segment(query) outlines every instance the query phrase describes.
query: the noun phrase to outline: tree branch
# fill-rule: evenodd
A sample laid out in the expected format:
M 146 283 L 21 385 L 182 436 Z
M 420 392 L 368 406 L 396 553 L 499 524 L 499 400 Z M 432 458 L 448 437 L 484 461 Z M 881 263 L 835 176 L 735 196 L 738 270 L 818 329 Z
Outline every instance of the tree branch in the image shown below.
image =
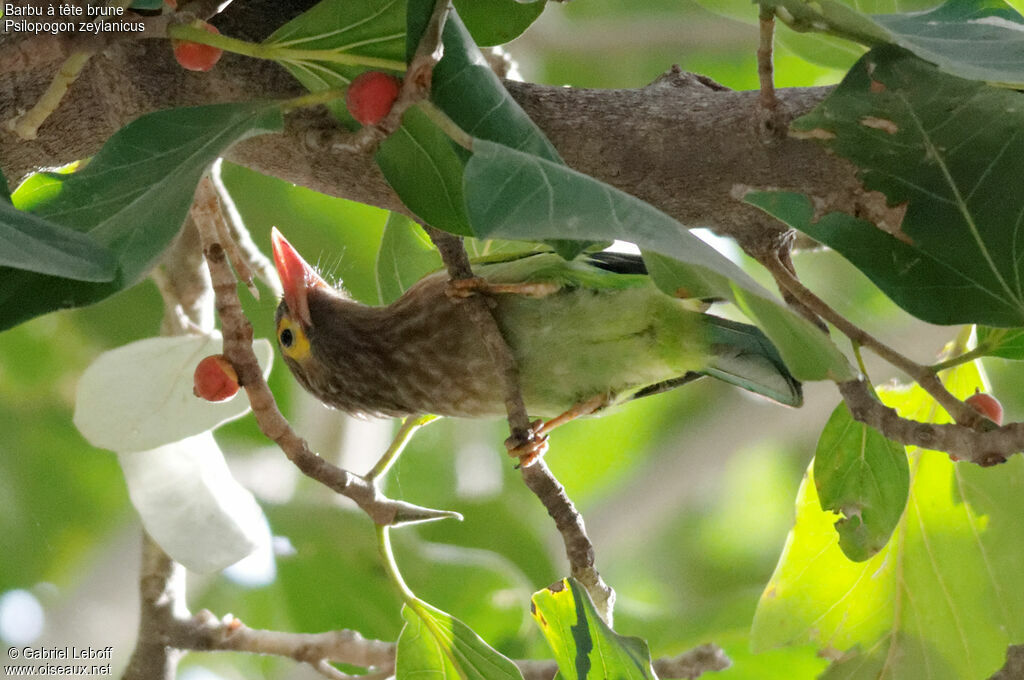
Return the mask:
M 760 93 L 728 91 L 696 79 L 675 78 L 634 90 L 589 90 L 507 82 L 510 93 L 551 139 L 569 165 L 643 199 L 689 226 L 709 226 L 745 242 L 752 234 L 783 231 L 781 225 L 733 195 L 735 185 L 808 193 L 820 208 L 864 216 L 885 215 L 887 208 L 881 195 L 863 190 L 852 164 L 827 154 L 812 141 L 783 138 L 767 146 L 756 125 Z M 302 88 L 276 64 L 225 54 L 215 70 L 205 74 L 189 73 L 178 67 L 163 40 L 117 42 L 92 59 L 33 141 L 26 142 L 0 130 L 0 165 L 12 181 L 39 167 L 50 167 L 93 155 L 107 137 L 137 116 L 158 109 L 264 97 L 285 98 L 303 94 Z M 325 111 L 291 114 L 286 133 L 248 140 L 228 153 L 228 158 L 269 175 L 323 192 L 390 209 L 402 207 L 371 159 L 363 154 L 337 154 L 333 144 L 340 138 L 350 138 Z M 13 68 L 0 70 L 0 119 L 10 118 L 33 105 L 64 57 L 64 51 L 54 47 L 24 48 L 24 36 L 1 36 L 0 62 Z M 253 41 L 276 27 L 302 4 L 254 0 L 233 4 L 213 21 L 224 34 Z M 779 105 L 792 117 L 805 113 L 830 92 L 830 88 L 776 89 Z
M 582 517 L 541 457 L 520 468 L 525 483 L 547 509 L 563 539 L 572 575 L 585 587 L 601 617 L 612 626 L 615 591 L 604 582 L 595 565 L 595 550 L 587 534 Z M 512 441 L 518 444 L 528 442 L 533 433 L 520 389 L 518 366 L 483 295 L 474 295 L 461 301 L 477 327 L 492 359 L 505 379 L 505 400 Z M 473 278 L 471 266 L 460 239 L 431 227 L 424 228 L 440 252 L 453 282 Z

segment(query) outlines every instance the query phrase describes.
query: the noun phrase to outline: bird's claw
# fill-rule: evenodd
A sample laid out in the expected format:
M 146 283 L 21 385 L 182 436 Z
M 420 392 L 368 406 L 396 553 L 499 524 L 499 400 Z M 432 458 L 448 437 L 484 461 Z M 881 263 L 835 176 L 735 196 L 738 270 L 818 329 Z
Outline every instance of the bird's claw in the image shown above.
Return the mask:
M 541 420 L 535 420 L 531 425 L 524 438 L 510 437 L 504 442 L 509 455 L 519 459 L 516 468 L 527 467 L 546 453 L 549 447 L 549 439 L 547 434 L 543 434 L 545 423 Z

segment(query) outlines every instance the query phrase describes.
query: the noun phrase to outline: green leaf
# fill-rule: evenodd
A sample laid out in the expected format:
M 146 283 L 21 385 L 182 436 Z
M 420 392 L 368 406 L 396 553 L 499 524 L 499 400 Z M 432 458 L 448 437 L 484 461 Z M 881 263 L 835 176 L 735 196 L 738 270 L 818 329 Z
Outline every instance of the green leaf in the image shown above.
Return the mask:
M 1024 325 L 1024 278 L 1021 271 L 1021 248 L 1014 227 L 1024 213 L 1024 192 L 1007 190 L 1004 178 L 1018 175 L 1024 154 L 1024 98 L 1020 94 L 945 75 L 898 47 L 874 49 L 855 66 L 836 90 L 816 109 L 793 124 L 796 133 L 820 139 L 827 148 L 859 165 L 865 188 L 884 193 L 890 205 L 905 207 L 905 214 L 895 236 L 848 215 L 832 213 L 816 219 L 808 200 L 789 195 L 748 194 L 747 200 L 840 252 L 908 313 L 936 324 L 980 323 L 1000 327 Z
M 116 273 L 116 262 L 112 252 L 87 234 L 62 226 L 15 208 L 8 202 L 0 199 L 0 241 L 4 246 L 0 253 L 0 266 L 8 267 L 82 281 L 100 282 L 112 280 Z
M 911 487 L 906 512 L 887 546 L 868 561 L 853 563 L 842 554 L 832 525 L 836 515 L 821 510 L 811 470 L 798 493 L 796 522 L 772 578 L 760 600 L 752 631 L 755 649 L 813 642 L 834 658 L 839 651 L 847 654 L 825 677 L 895 680 L 922 677 L 922 668 L 932 680 L 956 680 L 988 677 L 1003 664 L 1006 646 L 1024 641 L 1024 576 L 1018 566 L 1024 561 L 1024 494 L 1024 456 L 1013 456 L 1008 463 L 993 469 L 951 462 L 945 453 L 910 448 Z M 951 422 L 947 414 L 917 386 L 879 391 L 883 401 L 902 416 L 924 422 Z M 985 387 L 978 363 L 971 363 L 944 373 L 945 386 L 961 399 Z
M 10 191 L 6 178 L 1 170 L 0 172 L 0 202 L 5 202 L 9 204 L 12 202 Z
M 846 556 L 853 561 L 865 561 L 886 545 L 906 506 L 909 489 L 909 469 L 905 447 L 887 439 L 876 430 L 854 420 L 845 403 L 841 403 L 833 412 L 819 439 L 813 464 L 815 482 L 822 510 L 835 512 L 842 515 L 835 525 L 839 535 L 839 545 Z
M 283 123 L 278 104 L 263 102 L 172 109 L 145 115 L 115 133 L 85 168 L 71 175 L 53 175 L 18 190 L 14 196 L 15 205 L 51 222 L 88 234 L 96 243 L 114 252 L 119 270 L 110 282 L 85 282 L 8 268 L 0 268 L 0 331 L 33 317 L 58 309 L 93 303 L 134 284 L 152 267 L 179 232 L 199 180 L 210 164 L 235 142 L 250 136 L 280 129 Z
M 130 5 L 130 9 L 141 10 L 157 10 L 162 9 L 165 0 L 133 0 Z
M 1019 58 L 1024 44 L 1024 18 L 1008 4 L 999 0 L 951 0 L 930 11 L 909 11 L 901 6 L 903 13 L 864 15 L 835 0 L 821 0 L 812 3 L 801 0 L 766 1 L 761 4 L 776 7 L 777 15 L 795 30 L 824 32 L 871 46 L 889 43 L 903 47 L 948 73 L 965 78 L 1016 87 L 1024 85 L 1024 62 Z
M 350 56 L 387 60 L 400 64 L 404 62 L 405 30 L 405 3 L 392 0 L 383 3 L 379 0 L 323 0 L 276 30 L 263 43 L 269 46 L 299 50 L 333 50 Z M 308 89 L 313 92 L 343 88 L 368 67 L 363 65 L 321 61 L 305 56 L 295 56 L 278 62 Z M 359 129 L 359 124 L 348 113 L 344 101 L 338 100 L 327 105 L 336 118 L 343 122 L 351 129 Z
M 733 301 L 765 330 L 796 377 L 803 380 L 851 377 L 853 372 L 844 356 L 814 325 L 790 311 L 747 274 L 681 225 L 649 204 L 562 165 L 479 139 L 466 169 L 466 206 L 476 235 L 522 239 L 627 240 L 646 250 L 676 260 L 677 273 L 698 296 L 712 295 Z M 675 278 L 665 289 L 666 276 L 654 279 L 668 294 L 676 294 Z M 663 272 L 668 265 L 663 261 L 658 264 Z
M 1024 329 L 990 328 L 992 327 L 977 327 L 978 347 L 985 356 L 993 356 L 1013 360 L 1024 360 Z
M 545 1 L 526 3 L 515 0 L 454 0 L 454 5 L 477 45 L 485 46 L 499 45 L 509 42 L 520 35 L 538 18 L 545 8 Z
M 391 213 L 385 226 L 375 264 L 375 274 L 380 304 L 390 304 L 422 277 L 440 268 L 443 264 L 438 253 L 420 226 L 400 213 Z
M 588 594 L 575 579 L 568 578 L 533 594 L 531 611 L 555 655 L 561 677 L 571 680 L 583 680 L 590 678 L 649 679 L 656 678 L 647 644 L 640 638 L 617 635 L 599 616 Z
M 422 220 L 440 229 L 456 234 L 467 235 L 471 233 L 465 211 L 463 193 L 463 161 L 445 134 L 418 109 L 412 108 L 405 112 L 402 126 L 381 143 L 375 158 L 384 176 L 408 208 Z
M 403 680 L 427 673 L 446 678 L 470 680 L 522 680 L 522 675 L 514 663 L 493 649 L 465 624 L 456 618 L 421 601 L 417 601 L 415 606 L 403 605 L 402 615 L 406 622 L 398 639 L 396 657 L 396 679 Z

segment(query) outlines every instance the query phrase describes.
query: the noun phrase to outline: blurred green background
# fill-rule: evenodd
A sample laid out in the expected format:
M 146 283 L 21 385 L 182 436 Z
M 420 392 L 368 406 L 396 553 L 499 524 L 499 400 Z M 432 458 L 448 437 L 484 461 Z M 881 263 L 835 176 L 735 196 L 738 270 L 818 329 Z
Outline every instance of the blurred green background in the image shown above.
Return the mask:
M 572 423 L 555 433 L 547 460 L 585 517 L 605 579 L 617 589 L 616 630 L 648 639 L 655 655 L 678 653 L 697 643 L 716 641 L 739 663 L 722 678 L 810 678 L 825 666 L 810 648 L 771 652 L 748 664 L 746 637 L 756 602 L 774 567 L 792 521 L 794 496 L 822 425 L 839 397 L 830 385 L 807 385 L 805 408 L 788 410 L 709 381 L 628 405 L 611 416 Z M 4 617 L 38 608 L 41 632 L 32 645 L 114 646 L 114 675 L 131 653 L 137 621 L 138 524 L 114 455 L 88 446 L 71 423 L 76 379 L 99 352 L 157 333 L 162 313 L 160 295 L 149 281 L 91 308 L 51 314 L 0 335 L 0 628 L 14 645 L 20 630 L 4 629 Z M 461 618 L 506 655 L 544 657 L 547 647 L 527 614 L 530 593 L 566 575 L 560 537 L 503 452 L 505 423 L 444 421 L 422 430 L 391 474 L 387 492 L 418 504 L 459 511 L 465 522 L 442 522 L 394 532 L 396 552 L 407 581 L 421 597 Z M 255 586 L 236 575 L 190 575 L 189 606 L 238 616 L 249 626 L 306 632 L 352 627 L 368 637 L 393 640 L 401 627 L 397 599 L 377 560 L 372 526 L 362 514 L 298 474 L 247 417 L 217 431 L 235 475 L 260 499 L 280 548 L 273 579 Z M 549 6 L 531 30 L 507 47 L 527 81 L 595 88 L 642 87 L 675 63 L 739 90 L 756 88 L 756 27 L 681 1 L 578 0 Z M 376 301 L 374 264 L 386 212 L 333 199 L 228 165 L 223 176 L 256 242 L 268 252 L 270 226 L 277 225 L 303 254 L 362 300 Z M 832 252 L 799 254 L 796 264 L 804 280 L 844 314 L 919 361 L 929 360 L 956 331 L 916 323 L 883 298 L 862 276 Z M 322 455 L 358 472 L 369 468 L 391 437 L 393 422 L 360 422 L 326 409 L 301 392 L 278 360 L 270 382 L 286 414 Z M 183 664 L 183 678 L 321 678 L 291 661 L 240 655 L 191 654 Z M 775 60 L 779 86 L 834 84 L 843 71 L 809 63 L 783 47 Z M 1019 370 L 996 360 L 985 365 L 1012 420 L 1024 412 Z M 275 301 L 266 290 L 260 302 L 242 294 L 258 336 L 271 337 Z M 837 66 L 856 55 L 787 37 L 787 44 Z M 707 1 L 753 20 L 753 4 Z M 880 383 L 891 376 L 881 367 L 871 375 Z

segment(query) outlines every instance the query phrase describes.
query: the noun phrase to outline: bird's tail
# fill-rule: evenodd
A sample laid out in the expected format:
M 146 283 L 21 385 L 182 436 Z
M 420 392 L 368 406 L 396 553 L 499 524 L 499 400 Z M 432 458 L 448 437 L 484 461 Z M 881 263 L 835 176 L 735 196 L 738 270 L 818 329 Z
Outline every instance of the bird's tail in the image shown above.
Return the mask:
M 708 324 L 712 361 L 701 373 L 711 376 L 789 406 L 801 406 L 803 399 L 801 383 L 792 376 L 775 347 L 760 329 L 754 326 L 705 314 Z

